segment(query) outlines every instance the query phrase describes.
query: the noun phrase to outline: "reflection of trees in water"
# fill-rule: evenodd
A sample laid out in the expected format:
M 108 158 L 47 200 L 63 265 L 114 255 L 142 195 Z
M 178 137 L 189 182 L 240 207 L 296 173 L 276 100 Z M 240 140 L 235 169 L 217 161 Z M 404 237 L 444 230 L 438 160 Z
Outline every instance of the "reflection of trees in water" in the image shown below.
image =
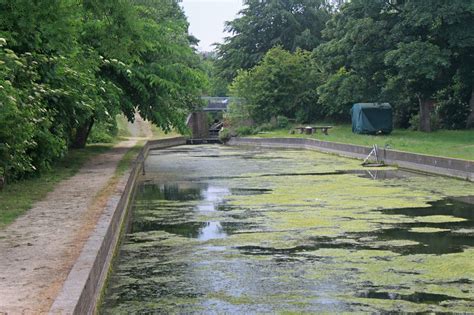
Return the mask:
M 232 194 L 243 195 L 254 195 L 268 193 L 269 189 L 230 189 L 226 187 L 217 187 L 204 184 L 175 183 L 169 184 L 162 184 L 144 183 L 138 188 L 137 200 L 146 202 L 140 206 L 144 209 L 148 210 L 152 209 L 147 202 L 163 200 L 174 201 L 198 201 L 198 203 L 189 206 L 166 204 L 166 211 L 176 212 L 172 215 L 168 215 L 154 220 L 149 217 L 149 212 L 146 217 L 141 217 L 138 212 L 134 217 L 132 232 L 163 231 L 180 236 L 205 240 L 224 237 L 230 234 L 234 234 L 237 230 L 250 228 L 250 224 L 243 222 L 233 222 L 235 218 L 231 217 L 231 223 L 224 220 L 219 221 L 197 222 L 193 221 L 193 214 L 197 212 L 205 212 L 222 211 L 225 218 L 226 205 L 226 201 L 225 197 Z M 154 205 L 157 211 L 163 210 L 163 207 Z
M 190 238 L 197 238 L 199 235 L 201 230 L 206 227 L 206 222 L 190 222 L 175 224 L 165 224 L 161 221 L 141 220 L 139 219 L 133 222 L 133 233 L 142 232 L 160 231 L 164 231 L 168 233 Z
M 139 186 L 137 196 L 137 200 L 174 200 L 179 201 L 202 200 L 202 191 L 208 187 L 204 184 L 194 185 L 181 185 L 178 183 L 164 184 L 145 183 Z
M 456 230 L 465 229 L 474 230 L 474 205 L 455 199 L 449 198 L 429 203 L 431 207 L 409 208 L 391 209 L 381 210 L 385 213 L 391 215 L 403 215 L 420 218 L 430 216 L 447 216 L 465 219 L 465 221 L 455 222 L 419 222 L 400 224 L 392 229 L 383 229 L 379 230 L 374 234 L 381 240 L 408 240 L 420 243 L 419 245 L 401 247 L 399 250 L 405 254 L 423 253 L 424 254 L 441 254 L 457 252 L 462 252 L 465 247 L 474 247 L 474 235 L 471 233 L 456 233 Z M 424 233 L 409 231 L 414 228 L 426 228 L 449 229 L 449 231 L 444 231 Z

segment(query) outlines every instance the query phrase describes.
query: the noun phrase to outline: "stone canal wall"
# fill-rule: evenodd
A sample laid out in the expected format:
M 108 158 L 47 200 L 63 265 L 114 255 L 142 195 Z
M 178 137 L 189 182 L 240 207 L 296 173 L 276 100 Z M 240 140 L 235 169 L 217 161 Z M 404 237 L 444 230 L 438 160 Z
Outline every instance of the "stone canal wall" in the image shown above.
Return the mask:
M 474 181 L 474 162 L 466 160 L 448 158 L 418 154 L 379 148 L 379 156 L 386 164 L 395 165 L 401 168 L 464 179 L 470 181 Z M 372 148 L 363 146 L 322 141 L 313 139 L 293 138 L 232 138 L 227 144 L 232 145 L 247 146 L 245 145 L 278 148 L 300 148 L 316 150 L 323 152 L 336 154 L 349 157 L 363 159 L 369 154 Z
M 126 219 L 129 205 L 134 193 L 136 180 L 142 170 L 144 162 L 150 150 L 186 144 L 186 138 L 173 138 L 148 141 L 136 158 L 131 169 L 120 180 L 113 195 L 109 199 L 102 215 L 94 231 L 85 244 L 78 259 L 74 265 L 51 309 L 49 314 L 92 314 L 96 312 L 97 304 L 103 289 L 124 223 Z

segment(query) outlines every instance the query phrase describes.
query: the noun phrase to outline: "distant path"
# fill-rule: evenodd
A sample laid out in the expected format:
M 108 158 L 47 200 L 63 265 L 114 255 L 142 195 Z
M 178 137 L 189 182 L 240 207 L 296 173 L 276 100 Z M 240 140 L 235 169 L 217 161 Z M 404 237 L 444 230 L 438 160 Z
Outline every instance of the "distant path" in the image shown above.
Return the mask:
M 116 183 L 113 179 L 116 168 L 123 155 L 143 137 L 151 136 L 150 126 L 139 117 L 129 130 L 134 137 L 119 143 L 106 153 L 97 156 L 86 163 L 75 176 L 63 181 L 41 201 L 36 203 L 28 212 L 0 232 L 0 314 L 38 314 L 47 313 L 88 237 L 94 228 L 106 204 L 109 195 L 114 191 Z
M 131 137 L 144 137 L 149 138 L 153 137 L 153 134 L 149 123 L 145 122 L 138 113 L 136 114 L 135 115 L 135 122 L 133 123 L 128 122 L 128 129 L 130 133 Z

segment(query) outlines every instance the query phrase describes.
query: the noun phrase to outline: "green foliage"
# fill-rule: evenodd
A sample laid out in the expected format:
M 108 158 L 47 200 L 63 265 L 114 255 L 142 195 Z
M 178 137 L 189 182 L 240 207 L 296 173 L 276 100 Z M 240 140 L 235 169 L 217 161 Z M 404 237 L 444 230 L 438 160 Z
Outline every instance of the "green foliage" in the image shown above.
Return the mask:
M 277 127 L 280 128 L 286 128 L 290 126 L 290 122 L 288 118 L 280 115 L 281 116 L 277 116 Z
M 251 117 L 250 108 L 245 101 L 231 101 L 228 106 L 227 111 L 224 115 L 224 119 L 228 125 L 233 126 L 250 126 L 254 125 L 254 121 Z
M 319 76 L 312 66 L 311 53 L 302 50 L 298 50 L 294 53 L 289 52 L 280 47 L 277 47 L 270 50 L 259 64 L 255 67 L 248 71 L 241 71 L 234 81 L 231 86 L 231 93 L 246 100 L 244 105 L 252 118 L 258 123 L 269 121 L 273 117 L 280 115 L 292 118 L 294 118 L 297 111 L 311 109 L 317 106 L 317 97 L 315 90 L 319 82 Z
M 208 83 L 204 91 L 204 95 L 218 97 L 224 97 L 228 95 L 228 83 L 223 79 L 219 76 L 218 71 L 216 65 L 216 57 L 211 53 L 206 53 L 201 55 L 201 61 L 202 67 L 207 77 Z
M 352 0 L 331 9 L 324 1 L 315 9 L 315 1 L 247 1 L 241 17 L 229 23 L 227 28 L 234 33 L 218 49 L 219 58 L 217 63 L 223 77 L 234 78 L 231 87 L 231 93 L 247 100 L 238 114 L 258 123 L 263 123 L 278 115 L 284 115 L 303 123 L 325 118 L 348 120 L 350 107 L 356 102 L 389 102 L 393 106 L 396 126 L 408 127 L 410 118 L 417 115 L 421 128 L 428 132 L 431 118 L 433 127 L 452 128 L 463 128 L 474 123 L 474 32 L 474 7 L 470 1 L 438 1 L 434 0 L 412 1 L 386 1 Z M 295 32 L 293 26 L 304 20 L 303 16 L 309 12 L 316 14 L 313 20 L 315 28 L 308 32 L 301 27 Z M 307 46 L 297 43 L 295 35 L 300 31 L 308 36 Z M 312 55 L 306 56 L 296 47 L 303 47 L 312 51 Z M 315 26 L 323 20 L 329 20 L 323 27 Z
M 238 136 L 241 136 L 252 135 L 256 133 L 254 128 L 250 126 L 240 126 L 236 128 L 235 131 Z
M 436 96 L 438 103 L 436 110 L 437 117 L 439 118 L 441 127 L 447 129 L 462 129 L 466 127 L 467 122 L 467 118 L 471 110 L 467 101 L 471 95 L 468 94 L 472 93 L 471 87 L 467 86 L 461 79 L 461 75 L 457 75 L 453 78 L 453 82 L 447 87 L 439 91 Z
M 258 0 L 245 0 L 244 9 L 240 12 L 241 16 L 232 21 L 226 23 L 226 30 L 234 35 L 226 38 L 225 43 L 217 47 L 218 58 L 217 65 L 223 78 L 230 82 L 238 74 L 239 69 L 249 69 L 255 66 L 271 48 L 278 46 L 293 52 L 298 49 L 311 50 L 321 42 L 321 33 L 326 22 L 329 18 L 329 7 L 325 1 L 319 0 L 262 1 Z
M 225 143 L 230 140 L 231 136 L 232 136 L 230 130 L 227 128 L 222 128 L 219 132 L 219 139 L 224 143 Z
M 344 4 L 338 12 L 334 14 L 323 32 L 324 39 L 328 40 L 316 49 L 315 55 L 325 78 L 325 83 L 318 89 L 321 104 L 332 114 L 339 115 L 346 112 L 352 103 L 389 101 L 395 107 L 395 116 L 399 125 L 405 125 L 410 116 L 419 112 L 416 107 L 436 99 L 443 109 L 438 111 L 440 122 L 443 126 L 460 126 L 469 114 L 465 105 L 469 99 L 469 93 L 460 93 L 456 101 L 446 89 L 460 81 L 472 91 L 474 75 L 472 68 L 474 60 L 474 36 L 471 30 L 474 26 L 474 8 L 470 2 L 461 0 L 449 1 L 426 0 L 422 1 L 381 1 L 355 0 Z M 459 113 L 458 117 L 448 118 L 455 113 Z M 446 103 L 446 97 L 452 100 Z M 452 124 L 453 119 L 459 123 Z
M 118 132 L 117 125 L 115 121 L 109 122 L 101 121 L 94 124 L 92 128 L 89 136 L 87 142 L 90 143 L 113 143 L 114 139 Z
M 56 132 L 54 128 L 54 112 L 45 106 L 45 100 L 58 92 L 45 84 L 38 83 L 38 63 L 30 52 L 18 56 L 14 51 L 4 47 L 7 42 L 0 39 L 0 65 L 0 103 L 1 107 L 0 114 L 0 154 L 3 171 L 7 178 L 12 178 L 39 170 L 47 168 L 55 157 L 64 155 L 65 149 L 65 142 Z
M 254 133 L 263 132 L 267 132 L 275 129 L 276 127 L 276 126 L 269 122 L 270 123 L 263 123 L 259 125 L 259 126 L 254 129 Z
M 437 84 L 445 68 L 449 67 L 449 52 L 441 50 L 438 46 L 427 42 L 418 41 L 414 41 L 409 43 L 401 43 L 397 45 L 396 49 L 388 52 L 385 57 L 386 64 L 395 68 L 395 73 L 388 78 L 387 84 L 387 88 L 403 89 L 424 99 L 431 98 L 437 89 Z
M 0 0 L 0 165 L 10 180 L 48 169 L 53 161 L 63 157 L 69 147 L 83 147 L 92 133 L 91 142 L 109 140 L 115 134 L 115 116 L 122 112 L 133 122 L 136 110 L 145 118 L 165 130 L 184 129 L 185 116 L 198 101 L 205 78 L 199 64 L 199 58 L 191 46 L 194 42 L 187 32 L 188 25 L 178 2 L 173 0 L 95 1 L 54 0 L 38 1 L 19 0 L 14 2 L 7 0 Z
M 365 95 L 367 95 L 367 82 L 353 71 L 348 71 L 343 67 L 334 74 L 330 76 L 326 82 L 317 89 L 320 96 L 320 102 L 324 107 L 327 113 L 332 116 L 349 116 L 349 111 L 353 103 L 362 102 L 366 99 Z

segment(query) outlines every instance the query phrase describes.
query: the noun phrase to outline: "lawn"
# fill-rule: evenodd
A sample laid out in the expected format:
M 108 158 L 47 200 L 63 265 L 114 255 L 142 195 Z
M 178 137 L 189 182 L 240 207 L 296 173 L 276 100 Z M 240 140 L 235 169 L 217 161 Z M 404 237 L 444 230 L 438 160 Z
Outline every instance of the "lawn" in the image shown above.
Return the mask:
M 359 145 L 370 146 L 376 144 L 381 147 L 388 145 L 391 149 L 430 155 L 449 157 L 470 160 L 474 160 L 474 130 L 441 130 L 429 133 L 399 129 L 394 130 L 390 135 L 382 135 L 376 136 L 353 134 L 350 125 L 334 125 L 327 136 L 319 132 L 313 135 L 290 134 L 289 129 L 284 129 L 267 132 L 256 135 L 255 137 L 290 137 L 311 138 L 321 140 Z

